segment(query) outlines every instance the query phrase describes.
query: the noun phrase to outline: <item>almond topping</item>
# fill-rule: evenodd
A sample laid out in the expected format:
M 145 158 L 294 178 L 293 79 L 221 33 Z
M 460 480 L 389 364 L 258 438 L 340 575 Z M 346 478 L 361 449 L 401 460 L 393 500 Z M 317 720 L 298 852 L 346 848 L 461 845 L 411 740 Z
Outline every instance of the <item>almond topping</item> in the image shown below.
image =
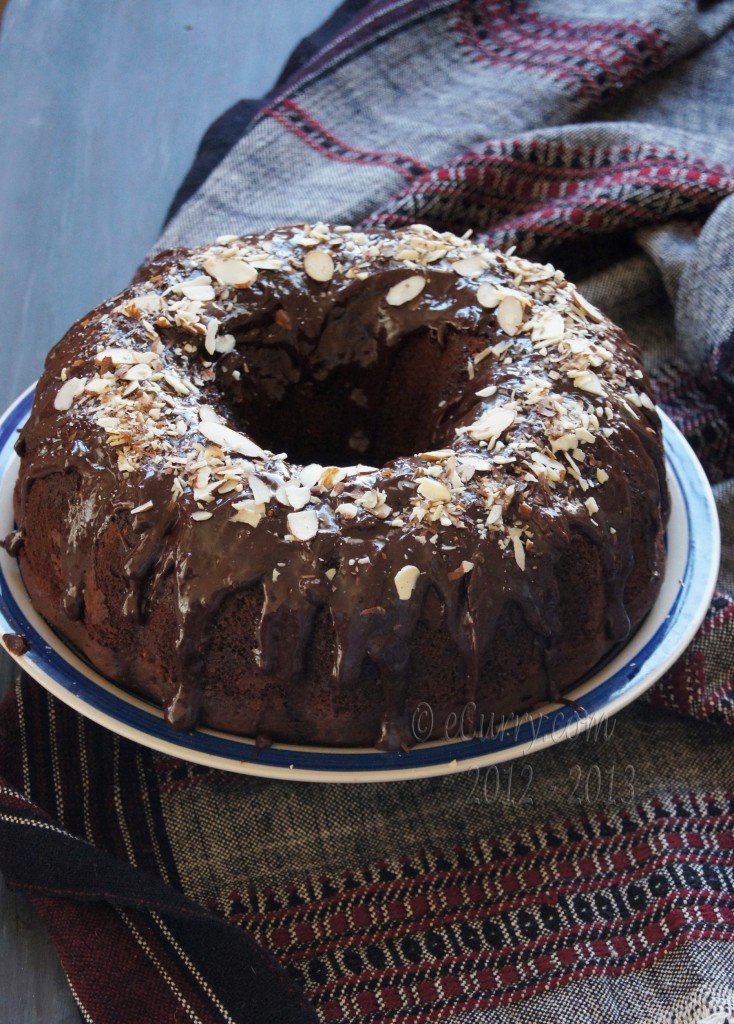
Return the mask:
M 404 566 L 395 574 L 394 579 L 395 586 L 400 600 L 408 600 L 411 596 L 420 575 L 420 571 L 417 566 L 409 564 Z
M 305 507 L 311 499 L 311 492 L 308 487 L 286 486 L 285 491 L 290 504 L 294 509 L 299 510 Z
M 483 307 L 488 309 L 492 309 L 496 308 L 500 301 L 501 295 L 493 285 L 489 284 L 483 284 L 478 288 L 476 297 L 479 304 Z
M 451 268 L 454 272 L 463 277 L 473 278 L 477 277 L 485 270 L 484 261 L 478 256 L 458 260 L 452 263 Z
M 54 398 L 54 408 L 58 411 L 68 411 L 72 407 L 74 400 L 84 389 L 87 383 L 87 379 L 83 378 L 71 377 L 64 382 Z
M 290 533 L 298 540 L 304 542 L 313 538 L 318 533 L 318 518 L 315 510 L 309 509 L 310 510 L 298 511 L 291 513 L 287 516 L 287 522 Z
M 424 288 L 426 283 L 426 279 L 419 275 L 414 275 L 404 279 L 392 287 L 388 292 L 386 296 L 386 302 L 391 306 L 400 306 L 414 299 L 421 293 Z
M 508 335 L 513 336 L 517 333 L 519 327 L 523 319 L 523 306 L 519 299 L 513 296 L 506 296 L 498 305 L 496 314 L 499 325 Z
M 417 489 L 419 494 L 430 501 L 443 502 L 451 501 L 451 490 L 445 485 L 436 480 L 429 477 L 421 481 Z
M 244 288 L 253 284 L 257 277 L 257 271 L 248 263 L 244 260 L 239 258 L 231 258 L 211 257 L 203 262 L 204 269 L 222 285 Z
M 334 274 L 334 262 L 330 254 L 326 251 L 313 249 L 305 255 L 303 262 L 303 267 L 306 274 L 315 281 L 324 283 L 330 281 Z
M 265 453 L 261 448 L 244 435 L 222 424 L 211 421 L 201 421 L 197 427 L 198 431 L 208 440 L 225 450 L 253 458 L 265 458 Z

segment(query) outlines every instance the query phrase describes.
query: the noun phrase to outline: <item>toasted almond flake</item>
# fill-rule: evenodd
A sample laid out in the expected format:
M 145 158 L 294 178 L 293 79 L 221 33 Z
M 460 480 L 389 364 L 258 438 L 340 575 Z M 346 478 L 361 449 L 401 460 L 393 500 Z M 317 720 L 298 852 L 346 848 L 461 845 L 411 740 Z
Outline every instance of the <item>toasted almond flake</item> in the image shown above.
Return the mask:
M 390 288 L 386 296 L 386 300 L 387 304 L 394 307 L 402 305 L 415 299 L 423 290 L 427 281 L 422 275 L 413 275 L 402 280 Z
M 585 298 L 579 291 L 574 288 L 571 292 L 572 298 L 574 302 L 592 321 L 600 323 L 603 322 L 604 317 L 602 313 Z
M 209 276 L 201 275 L 196 278 L 190 280 L 173 286 L 172 290 L 193 301 L 199 302 L 212 301 L 215 297 L 215 293 Z
M 216 344 L 215 340 L 219 329 L 219 321 L 215 318 L 210 318 L 206 324 L 206 331 L 204 345 L 206 352 L 213 357 L 216 351 Z
M 493 407 L 483 413 L 478 420 L 466 428 L 459 428 L 464 432 L 468 433 L 475 441 L 485 440 L 489 442 L 495 442 L 497 438 L 515 422 L 517 408 L 516 404 L 511 401 Z
M 113 309 L 113 313 L 121 313 L 126 316 L 134 318 L 138 318 L 139 314 L 146 313 L 159 312 L 163 305 L 163 298 L 158 294 L 153 292 L 141 294 L 130 299 Z
M 474 569 L 474 563 L 470 561 L 464 560 L 461 564 L 464 571 L 464 573 L 468 573 Z
M 513 336 L 517 333 L 519 327 L 523 319 L 523 306 L 519 299 L 514 296 L 507 296 L 502 299 L 497 308 L 496 314 L 499 325 L 508 335 Z
M 235 234 L 224 234 L 216 238 L 215 244 L 220 245 L 226 245 L 231 243 L 235 241 L 239 236 Z
M 210 421 L 200 421 L 197 428 L 200 433 L 208 440 L 226 450 L 252 458 L 265 458 L 265 452 L 257 445 L 244 435 L 222 424 Z
M 234 336 L 230 334 L 228 334 L 217 337 L 215 341 L 215 352 L 221 354 L 226 354 L 234 350 L 236 343 Z
M 455 261 L 451 265 L 451 269 L 457 274 L 461 276 L 473 279 L 479 277 L 486 268 L 486 260 L 479 256 L 472 256 Z
M 347 469 L 342 467 L 331 466 L 325 468 L 318 478 L 319 485 L 327 490 L 331 490 L 339 483 L 345 479 L 347 475 Z
M 333 258 L 329 253 L 323 250 L 313 249 L 306 254 L 303 261 L 304 272 L 312 279 L 318 282 L 324 283 L 330 281 L 334 275 L 335 269 Z
M 596 501 L 593 497 L 589 497 L 584 503 L 587 510 L 590 516 L 593 516 L 600 509 Z
M 207 511 L 200 510 L 193 513 L 191 518 L 195 521 L 205 521 L 212 518 L 212 513 Z
M 430 501 L 441 502 L 446 502 L 451 500 L 451 490 L 445 485 L 436 480 L 429 477 L 429 478 L 422 479 L 417 489 L 419 494 Z
M 491 385 L 482 389 L 481 389 L 475 393 L 478 397 L 491 397 L 496 393 L 498 389 L 496 385 Z
M 223 423 L 223 421 L 221 417 L 211 405 L 203 404 L 198 407 L 199 417 L 201 421 L 207 421 Z
M 453 449 L 442 449 L 420 453 L 418 457 L 433 461 L 443 461 L 455 454 Z
M 477 302 L 483 307 L 489 309 L 493 309 L 497 307 L 501 299 L 501 294 L 492 284 L 481 284 L 477 291 Z
M 520 569 L 524 572 L 526 564 L 526 553 L 519 535 L 512 536 L 514 554 L 516 562 Z
M 149 378 L 154 373 L 150 366 L 144 363 L 135 363 L 123 374 L 123 379 L 130 381 L 135 381 Z
M 110 381 L 104 378 L 92 378 L 85 386 L 84 390 L 91 393 L 100 395 L 110 388 Z
M 346 502 L 336 506 L 336 512 L 341 518 L 351 519 L 356 517 L 359 512 L 359 507 L 353 503 Z
M 599 483 L 603 483 L 607 482 L 609 478 L 609 474 L 603 468 L 598 468 L 596 471 L 596 478 Z
M 323 470 L 322 466 L 318 464 L 309 464 L 302 468 L 299 475 L 300 482 L 302 486 L 310 488 L 315 486 L 318 482 Z
M 337 569 L 332 567 L 326 570 L 325 573 L 326 578 L 330 581 L 334 579 L 337 573 Z
M 254 283 L 257 278 L 257 272 L 251 265 L 241 258 L 224 258 L 213 256 L 203 262 L 204 269 L 222 285 L 239 288 L 248 287 Z
M 232 522 L 243 523 L 254 528 L 258 525 L 264 514 L 264 505 L 251 499 L 247 499 L 240 502 L 235 502 L 232 507 L 235 511 L 235 515 L 229 520 Z
M 486 520 L 486 525 L 491 526 L 499 522 L 502 518 L 503 509 L 501 504 L 493 504 L 491 507 Z
M 531 336 L 533 342 L 553 342 L 561 340 L 563 337 L 565 329 L 564 321 L 562 315 L 556 311 L 548 311 L 535 322 L 532 329 Z
M 83 392 L 87 383 L 87 378 L 70 377 L 64 382 L 57 393 L 54 399 L 54 408 L 58 411 L 66 411 L 70 410 L 76 397 Z
M 135 515 L 149 510 L 153 508 L 153 500 L 149 500 L 144 503 L 132 509 L 130 513 L 131 515 Z
M 291 513 L 287 516 L 287 523 L 290 533 L 298 540 L 304 542 L 313 538 L 318 533 L 318 517 L 316 511 L 312 509 L 302 510 Z
M 286 495 L 290 504 L 295 510 L 299 510 L 305 507 L 311 499 L 311 492 L 309 488 L 305 487 L 291 486 L 286 486 L 285 491 Z
M 411 596 L 420 575 L 419 567 L 409 564 L 402 567 L 394 576 L 394 583 L 400 600 L 408 600 Z
M 588 393 L 600 396 L 604 396 L 605 392 L 600 378 L 592 371 L 588 369 L 568 371 L 568 375 L 573 381 L 574 386 Z
M 250 487 L 255 502 L 265 505 L 273 498 L 273 492 L 263 480 L 255 475 L 248 475 L 247 480 Z

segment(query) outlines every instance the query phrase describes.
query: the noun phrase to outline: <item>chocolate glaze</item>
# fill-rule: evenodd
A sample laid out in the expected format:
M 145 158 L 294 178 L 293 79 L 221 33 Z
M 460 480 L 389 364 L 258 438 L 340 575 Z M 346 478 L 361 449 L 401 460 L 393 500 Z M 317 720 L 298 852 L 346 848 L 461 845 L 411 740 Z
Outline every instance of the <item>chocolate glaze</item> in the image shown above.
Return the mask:
M 206 301 L 204 320 L 217 319 L 219 336 L 234 336 L 231 352 L 207 353 L 203 336 L 178 325 L 156 327 L 163 366 L 199 381 L 197 395 L 176 397 L 189 428 L 166 442 L 174 453 L 190 451 L 197 409 L 206 404 L 255 442 L 292 458 L 254 460 L 253 472 L 274 487 L 308 461 L 342 466 L 360 459 L 379 467 L 361 474 L 359 493 L 376 488 L 404 524 L 398 527 L 362 508 L 351 521 L 338 514 L 339 487 L 313 496 L 320 529 L 305 543 L 290 536 L 287 517 L 294 510 L 272 499 L 257 526 L 232 521 L 236 503 L 250 492 L 230 492 L 202 505 L 189 487 L 176 496 L 168 456 L 139 442 L 133 471 L 122 472 L 92 396 L 59 411 L 54 404 L 63 375 L 91 379 L 101 372 L 98 350 L 117 346 L 148 350 L 154 318 L 116 313 L 127 302 L 200 274 L 204 250 L 164 252 L 146 270 L 140 282 L 79 321 L 49 354 L 29 422 L 22 431 L 15 517 L 22 536 L 21 565 L 32 598 L 53 625 L 114 678 L 163 702 L 171 725 L 188 730 L 201 721 L 227 728 L 228 715 L 207 703 L 207 654 L 228 598 L 239 592 L 260 593 L 260 618 L 251 638 L 254 668 L 240 671 L 239 718 L 253 735 L 274 732 L 277 738 L 334 742 L 330 732 L 308 734 L 286 720 L 308 679 L 323 678 L 346 700 L 378 672 L 379 684 L 371 699 L 380 728 L 371 741 L 391 750 L 410 743 L 408 680 L 414 631 L 433 614 L 462 661 L 456 707 L 490 699 L 486 668 L 507 606 L 517 606 L 542 655 L 540 677 L 517 687 L 517 706 L 555 696 L 570 683 L 568 664 L 579 675 L 625 637 L 647 612 L 659 588 L 667 504 L 659 421 L 651 406 L 634 407 L 623 398 L 632 381 L 637 393 L 650 394 L 638 352 L 616 327 L 579 316 L 580 329 L 615 344 L 614 358 L 604 369 L 605 396 L 584 393 L 562 374 L 553 390 L 593 411 L 597 402 L 613 410 L 585 451 L 584 474 L 598 466 L 609 479 L 583 493 L 570 477 L 555 488 L 520 471 L 520 460 L 476 473 L 457 499 L 459 510 L 449 523 L 408 522 L 419 476 L 431 463 L 417 453 L 440 448 L 486 459 L 488 451 L 465 431 L 484 411 L 520 392 L 530 376 L 548 373 L 548 361 L 524 334 L 510 337 L 498 326 L 497 313 L 477 303 L 478 280 L 456 274 L 447 256 L 419 266 L 397 258 L 397 236 L 375 232 L 368 238 L 380 251 L 365 261 L 363 245 L 355 254 L 333 230 L 318 248 L 332 253 L 340 272 L 324 283 L 304 273 L 300 229 L 284 228 L 265 236 L 284 268 L 260 270 L 256 282 Z M 601 635 L 578 637 L 569 663 L 569 637 L 563 637 L 559 567 L 583 535 L 599 557 L 606 622 Z M 29 498 L 38 480 L 63 480 L 55 573 L 63 587 L 60 602 L 50 592 L 31 553 L 49 527 Z M 487 532 L 483 482 L 514 488 L 503 510 L 504 525 L 530 524 L 522 570 L 505 533 Z M 90 587 L 98 604 L 99 547 L 113 545 L 117 605 L 87 614 Z M 533 450 L 542 421 L 531 407 L 512 425 L 512 451 Z M 333 641 L 331 664 L 310 665 L 316 631 L 325 611 Z M 423 275 L 426 284 L 415 300 L 391 307 L 385 295 L 409 275 Z M 513 288 L 513 262 L 496 256 L 480 279 Z M 409 600 L 398 599 L 394 577 L 404 565 L 416 566 L 420 573 Z M 165 637 L 145 633 L 163 602 L 171 606 L 173 627 Z M 95 625 L 101 616 L 136 638 L 132 645 L 110 639 Z M 287 711 L 271 725 L 264 711 L 269 684 Z M 477 361 L 470 381 L 467 360 L 508 339 L 509 351 Z M 363 732 L 346 728 L 343 742 L 364 742 Z M 246 706 L 256 688 L 261 695 L 248 720 Z M 357 265 L 366 266 L 364 278 L 346 276 Z M 591 493 L 598 507 L 592 515 L 583 502 Z M 499 389 L 493 396 L 476 396 L 491 384 Z M 203 521 L 191 517 L 203 509 L 212 515 Z M 511 694 L 498 710 L 513 710 Z M 457 577 L 462 561 L 474 567 Z M 365 450 L 350 450 L 349 437 Z M 351 477 L 341 490 L 353 493 Z

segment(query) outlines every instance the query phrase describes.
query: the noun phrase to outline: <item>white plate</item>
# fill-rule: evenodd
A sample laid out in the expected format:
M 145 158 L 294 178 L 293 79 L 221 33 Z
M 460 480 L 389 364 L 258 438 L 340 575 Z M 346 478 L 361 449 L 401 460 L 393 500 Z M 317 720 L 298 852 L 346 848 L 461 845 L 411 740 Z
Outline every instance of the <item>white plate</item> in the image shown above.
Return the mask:
M 513 719 L 495 723 L 494 736 L 485 722 L 480 735 L 461 736 L 459 722 L 449 724 L 449 739 L 419 744 L 408 752 L 385 753 L 371 749 L 306 747 L 277 744 L 257 752 L 253 740 L 203 729 L 192 734 L 176 732 L 166 724 L 161 711 L 98 675 L 67 646 L 32 608 L 15 559 L 0 550 L 0 632 L 20 633 L 30 641 L 30 651 L 15 660 L 51 693 L 87 717 L 121 735 L 159 751 L 211 767 L 272 778 L 329 782 L 368 782 L 426 777 L 469 770 L 524 756 L 597 726 L 649 688 L 679 657 L 693 637 L 709 605 L 718 572 L 720 549 L 718 519 L 709 484 L 693 452 L 678 430 L 663 416 L 668 473 L 672 507 L 666 538 L 668 556 L 663 585 L 652 611 L 630 642 L 598 672 L 565 694 L 582 708 L 550 703 Z M 13 449 L 16 432 L 29 414 L 34 388 L 28 389 L 0 420 L 0 537 L 13 530 L 12 494 L 19 463 Z M 426 726 L 428 710 L 413 723 L 417 735 Z

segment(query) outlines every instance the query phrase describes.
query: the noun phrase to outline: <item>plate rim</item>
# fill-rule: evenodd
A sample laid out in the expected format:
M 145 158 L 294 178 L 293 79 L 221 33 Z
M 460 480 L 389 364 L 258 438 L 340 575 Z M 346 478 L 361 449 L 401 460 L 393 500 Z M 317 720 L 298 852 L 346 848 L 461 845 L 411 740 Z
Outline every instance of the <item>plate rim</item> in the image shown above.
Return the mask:
M 369 748 L 309 747 L 277 743 L 258 752 L 252 739 L 206 729 L 176 734 L 165 723 L 160 709 L 102 677 L 82 661 L 45 623 L 40 634 L 18 605 L 5 569 L 18 562 L 4 551 L 0 552 L 0 632 L 32 632 L 35 641 L 27 653 L 19 655 L 6 651 L 32 678 L 78 713 L 117 734 L 163 754 L 208 767 L 263 778 L 304 782 L 365 783 L 427 778 L 480 769 L 524 757 L 599 726 L 648 689 L 678 659 L 697 632 L 715 589 L 720 557 L 720 535 L 717 509 L 708 479 L 689 444 L 666 414 L 658 409 L 662 421 L 671 494 L 679 492 L 683 507 L 675 511 L 684 517 L 688 547 L 683 573 L 665 618 L 634 658 L 648 659 L 668 640 L 664 655 L 643 673 L 633 660 L 622 663 L 614 673 L 595 682 L 598 673 L 566 692 L 597 695 L 627 670 L 629 679 L 599 709 L 581 717 L 573 707 L 550 702 L 522 715 L 504 716 L 507 727 L 489 740 L 475 737 L 440 740 L 417 745 L 408 752 L 382 752 Z M 7 478 L 14 465 L 13 438 L 29 411 L 36 383 L 30 385 L 0 417 L 0 482 L 7 492 Z M 102 691 L 121 702 L 133 717 L 133 724 L 95 705 L 83 693 L 90 687 L 98 700 Z M 49 673 L 57 661 L 66 668 L 67 681 L 61 682 Z M 616 666 L 635 637 L 609 663 Z M 344 764 L 355 757 L 370 762 L 365 765 Z M 514 731 L 516 740 L 503 745 L 505 735 Z M 134 724 L 141 713 L 148 730 Z M 154 721 L 162 735 L 148 731 Z M 702 545 L 695 530 L 706 536 L 706 545 Z M 81 686 L 69 673 L 75 673 L 83 679 Z M 553 723 L 543 729 L 543 718 Z M 7 510 L 0 503 L 0 515 Z

